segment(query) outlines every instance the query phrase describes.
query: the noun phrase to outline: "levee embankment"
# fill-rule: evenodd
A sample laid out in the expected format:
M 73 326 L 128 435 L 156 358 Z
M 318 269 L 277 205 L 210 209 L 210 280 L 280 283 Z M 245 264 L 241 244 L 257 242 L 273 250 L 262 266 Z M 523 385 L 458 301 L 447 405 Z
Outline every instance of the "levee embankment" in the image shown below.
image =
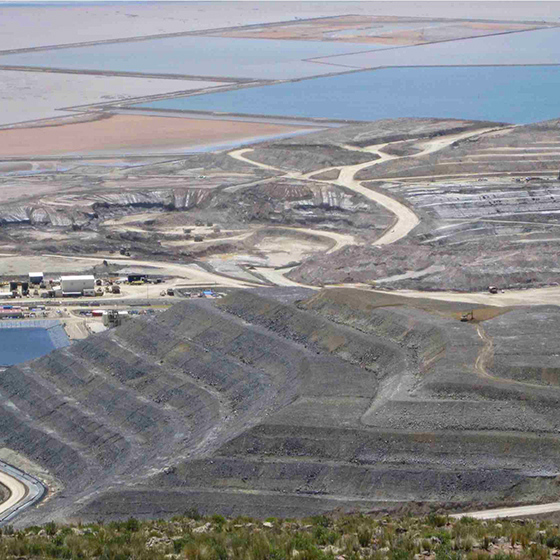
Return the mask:
M 466 507 L 475 503 L 513 504 L 556 499 L 559 492 L 555 480 L 560 449 L 558 395 L 548 387 L 515 383 L 490 367 L 487 376 L 476 366 L 486 346 L 475 325 L 454 320 L 458 304 L 411 302 L 394 296 L 347 290 L 327 290 L 297 302 L 298 294 L 272 290 L 272 298 L 260 291 L 239 291 L 219 300 L 188 300 L 157 316 L 138 319 L 24 365 L 10 368 L 0 378 L 0 445 L 17 450 L 49 470 L 66 488 L 39 508 L 22 514 L 20 523 L 79 517 L 84 520 L 175 515 L 193 507 L 208 513 L 295 516 L 335 510 L 393 509 L 413 500 L 434 507 L 451 502 Z M 481 323 L 489 334 L 502 321 L 508 314 Z M 520 322 L 519 341 L 529 337 L 531 320 Z

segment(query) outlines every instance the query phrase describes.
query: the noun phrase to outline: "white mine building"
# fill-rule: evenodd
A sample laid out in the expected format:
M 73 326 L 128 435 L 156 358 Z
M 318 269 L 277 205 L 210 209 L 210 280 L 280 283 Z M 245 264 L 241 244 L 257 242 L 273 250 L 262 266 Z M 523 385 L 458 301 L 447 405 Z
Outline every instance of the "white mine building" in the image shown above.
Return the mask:
M 91 291 L 95 289 L 95 279 L 93 275 L 84 275 L 80 276 L 61 276 L 60 284 L 63 295 L 83 295 L 84 291 Z

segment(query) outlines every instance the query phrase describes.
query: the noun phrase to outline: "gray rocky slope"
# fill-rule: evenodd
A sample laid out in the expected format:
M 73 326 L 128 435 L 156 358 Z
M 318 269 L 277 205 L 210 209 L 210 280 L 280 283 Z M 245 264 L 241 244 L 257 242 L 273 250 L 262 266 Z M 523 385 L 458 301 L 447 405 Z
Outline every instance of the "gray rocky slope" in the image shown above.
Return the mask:
M 326 290 L 306 301 L 292 302 L 249 292 L 237 292 L 220 301 L 186 301 L 157 316 L 140 319 L 7 371 L 0 376 L 0 446 L 16 450 L 49 470 L 63 484 L 63 489 L 17 520 L 22 524 L 64 519 L 97 520 L 132 516 L 169 516 L 195 508 L 208 513 L 290 516 L 306 515 L 335 509 L 362 510 L 396 507 L 412 500 L 434 504 L 511 503 L 557 498 L 560 419 L 558 380 L 546 372 L 550 354 L 531 349 L 531 369 L 518 373 L 524 361 L 500 352 L 495 367 L 487 336 L 497 348 L 509 343 L 503 329 L 508 320 L 517 325 L 516 337 L 525 342 L 534 323 L 509 314 L 484 322 L 483 338 L 475 326 L 414 307 L 384 303 L 383 296 L 350 290 Z M 552 325 L 559 323 L 556 307 L 536 310 Z M 519 311 L 525 319 L 533 311 Z

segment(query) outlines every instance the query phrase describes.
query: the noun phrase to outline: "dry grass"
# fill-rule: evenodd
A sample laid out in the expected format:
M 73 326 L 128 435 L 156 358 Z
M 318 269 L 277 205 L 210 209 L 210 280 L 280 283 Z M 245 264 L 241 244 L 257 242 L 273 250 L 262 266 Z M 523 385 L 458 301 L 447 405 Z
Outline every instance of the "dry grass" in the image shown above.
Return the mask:
M 364 515 L 320 516 L 296 520 L 270 518 L 264 522 L 246 517 L 227 519 L 219 515 L 203 518 L 192 510 L 189 514 L 166 521 L 162 520 L 141 522 L 133 518 L 121 522 L 69 525 L 61 526 L 51 523 L 41 527 L 35 526 L 16 532 L 8 525 L 0 536 L 0 559 L 25 558 L 54 558 L 107 560 L 185 558 L 192 560 L 351 560 L 402 560 L 420 558 L 439 560 L 544 559 L 557 554 L 560 546 L 560 527 L 546 521 L 480 521 L 468 518 L 456 521 L 434 513 L 424 518 L 374 518 Z

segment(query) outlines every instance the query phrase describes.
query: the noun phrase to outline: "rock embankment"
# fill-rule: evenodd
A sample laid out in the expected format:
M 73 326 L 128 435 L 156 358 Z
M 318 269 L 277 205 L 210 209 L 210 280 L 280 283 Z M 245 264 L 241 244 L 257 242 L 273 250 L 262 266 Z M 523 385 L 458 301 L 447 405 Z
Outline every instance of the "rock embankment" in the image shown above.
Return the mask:
M 77 516 L 82 520 L 173 515 L 191 508 L 230 515 L 301 516 L 338 509 L 355 510 L 395 507 L 411 500 L 438 503 L 514 503 L 556 498 L 559 491 L 554 482 L 560 450 L 559 395 L 548 387 L 514 382 L 492 370 L 487 344 L 473 324 L 457 322 L 441 302 L 430 309 L 425 301 L 412 305 L 399 298 L 360 291 L 327 290 L 297 303 L 293 292 L 238 291 L 221 300 L 186 300 L 158 316 L 136 319 L 118 328 L 77 343 L 33 362 L 8 369 L 0 378 L 0 445 L 17 451 L 46 468 L 66 486 L 40 508 L 24 513 L 22 524 Z M 519 335 L 523 341 L 538 317 L 528 312 Z M 483 323 L 490 333 L 493 319 Z

